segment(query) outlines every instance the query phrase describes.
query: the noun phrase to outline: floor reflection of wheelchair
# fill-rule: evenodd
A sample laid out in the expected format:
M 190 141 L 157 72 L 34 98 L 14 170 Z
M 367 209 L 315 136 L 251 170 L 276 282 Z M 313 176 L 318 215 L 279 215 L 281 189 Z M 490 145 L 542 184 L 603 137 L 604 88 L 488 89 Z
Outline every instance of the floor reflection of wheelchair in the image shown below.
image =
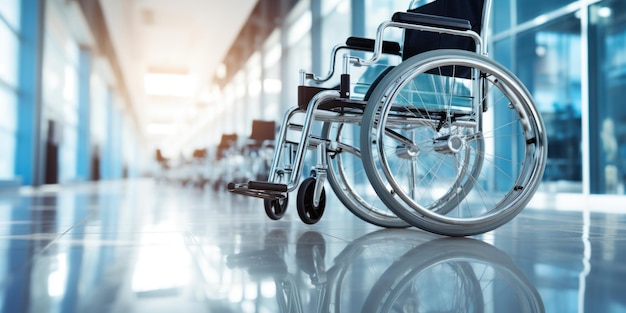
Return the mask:
M 298 269 L 309 277 L 312 282 L 304 284 L 298 273 L 290 273 L 285 259 L 288 255 L 286 251 L 288 242 L 286 235 L 282 230 L 273 230 L 266 235 L 264 245 L 262 249 L 237 253 L 226 257 L 227 267 L 232 268 L 245 268 L 251 279 L 259 282 L 268 278 L 274 279 L 276 289 L 276 299 L 279 312 L 359 312 L 362 304 L 372 285 L 383 271 L 404 253 L 434 237 L 410 230 L 385 229 L 361 237 L 350 244 L 335 258 L 335 265 L 327 270 L 325 262 L 326 253 L 326 241 L 320 233 L 311 230 L 299 236 L 296 245 L 295 257 Z M 311 283 L 315 288 L 314 294 L 302 295 L 310 292 Z M 367 279 L 354 286 L 355 279 L 362 280 Z M 374 263 L 376 267 L 362 267 Z M 348 299 L 349 303 L 345 304 L 342 300 Z
M 547 142 L 543 123 L 530 94 L 521 81 L 502 65 L 487 57 L 487 32 L 482 30 L 482 25 L 488 25 L 491 0 L 438 0 L 408 11 L 395 13 L 390 20 L 380 24 L 375 39 L 349 38 L 344 45 L 334 48 L 329 73 L 324 77 L 302 71 L 297 105 L 286 112 L 278 136 L 268 180 L 228 184 L 229 191 L 265 199 L 266 212 L 271 219 L 283 217 L 290 192 L 297 189 L 296 207 L 303 222 L 310 224 L 318 222 L 325 210 L 326 196 L 324 189 L 326 180 L 346 207 L 365 221 L 387 227 L 415 226 L 438 234 L 462 236 L 488 232 L 508 222 L 527 205 L 540 183 L 546 162 Z M 352 92 L 350 72 L 352 68 L 379 65 L 384 55 L 401 55 L 402 61 L 391 69 L 385 71 L 372 82 L 364 96 Z M 304 82 L 322 83 L 334 77 L 335 59 L 339 50 L 349 51 L 344 55 L 339 90 L 308 86 Z M 308 150 L 317 151 L 317 164 L 311 176 L 301 181 L 304 157 Z M 404 46 L 382 40 L 388 28 L 404 29 Z M 320 134 L 312 133 L 314 121 L 324 123 Z M 304 114 L 304 123 L 294 123 L 297 114 Z M 288 140 L 294 132 L 299 134 L 299 141 Z M 382 204 L 372 204 L 371 198 L 381 199 Z M 362 188 L 362 181 L 369 181 L 370 187 Z
M 285 256 L 287 241 L 286 234 L 281 230 L 274 230 L 265 235 L 265 244 L 263 249 L 243 252 L 226 256 L 226 263 L 229 268 L 245 268 L 252 279 L 256 281 L 260 281 L 268 277 L 274 280 L 276 287 L 276 298 L 278 302 L 279 312 L 302 312 L 302 305 L 298 287 L 294 275 L 288 272 L 288 267 L 285 261 Z
M 380 280 L 375 284 L 363 306 L 374 312 L 545 312 L 543 302 L 536 288 L 531 284 L 523 273 L 506 253 L 482 241 L 466 238 L 443 238 L 426 243 L 408 252 L 387 269 Z
M 310 283 L 298 278 L 298 274 L 289 272 L 285 259 L 287 238 L 284 245 L 273 243 L 260 250 L 227 256 L 229 267 L 246 268 L 251 277 L 258 280 L 269 277 L 275 280 L 277 305 L 280 312 L 501 312 L 544 312 L 543 302 L 538 292 L 506 253 L 482 241 L 464 238 L 440 238 L 409 230 L 385 229 L 362 236 L 349 244 L 333 258 L 332 266 L 326 267 L 327 251 L 325 238 L 318 232 L 308 231 L 297 239 L 295 256 L 298 269 L 309 277 Z M 276 236 L 274 231 L 268 236 Z

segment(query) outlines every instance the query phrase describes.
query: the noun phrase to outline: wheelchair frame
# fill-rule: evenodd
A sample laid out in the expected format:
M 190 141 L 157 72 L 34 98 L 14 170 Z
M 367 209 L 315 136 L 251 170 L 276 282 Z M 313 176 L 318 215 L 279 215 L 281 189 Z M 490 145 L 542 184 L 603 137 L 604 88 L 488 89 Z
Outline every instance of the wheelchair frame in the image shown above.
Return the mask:
M 361 160 L 370 183 L 391 213 L 380 212 L 363 201 L 349 183 L 337 188 L 338 182 L 331 180 L 331 187 L 349 209 L 365 221 L 384 227 L 401 227 L 414 226 L 443 235 L 462 236 L 486 232 L 506 223 L 521 211 L 535 192 L 543 174 L 547 152 L 544 125 L 529 93 L 515 76 L 503 67 L 487 57 L 487 40 L 492 0 L 483 0 L 481 34 L 471 30 L 469 21 L 446 17 L 398 11 L 391 20 L 380 23 L 374 40 L 350 37 L 345 45 L 338 45 L 332 50 L 330 68 L 327 74 L 321 77 L 301 70 L 297 106 L 290 108 L 285 114 L 278 134 L 268 182 L 229 183 L 228 188 L 231 192 L 265 199 L 265 211 L 270 218 L 279 219 L 284 215 L 288 201 L 288 194 L 300 186 L 297 200 L 298 213 L 303 222 L 314 225 L 324 213 L 325 199 L 324 186 L 329 174 L 329 158 L 347 151 Z M 463 201 L 470 203 L 472 188 L 487 188 L 474 176 L 482 174 L 488 141 L 483 128 L 483 115 L 489 108 L 488 104 L 493 90 L 502 98 L 509 101 L 508 109 L 515 110 L 520 119 L 515 123 L 522 132 L 523 149 L 522 161 L 511 160 L 514 173 L 502 172 L 511 176 L 510 190 L 477 217 L 459 211 L 456 216 L 448 216 Z M 369 98 L 363 100 L 350 97 L 350 68 L 376 65 L 384 54 L 402 55 L 398 43 L 383 41 L 384 34 L 388 27 L 472 38 L 476 46 L 475 52 L 440 50 L 425 52 L 404 60 L 377 84 Z M 464 163 L 456 163 L 449 180 L 453 183 L 440 198 L 426 201 L 415 199 L 417 172 L 415 166 L 409 167 L 408 188 L 402 186 L 402 179 L 397 178 L 391 169 L 395 163 L 385 156 L 382 142 L 391 139 L 401 144 L 396 147 L 395 157 L 418 162 L 416 155 L 424 150 L 406 132 L 414 135 L 419 126 L 436 130 L 429 148 L 442 155 L 462 156 Z M 407 87 L 436 69 L 441 82 L 449 74 L 442 74 L 442 69 L 452 69 L 453 76 L 457 70 L 466 67 L 471 70 L 469 96 L 471 107 L 457 110 L 451 90 L 444 110 L 430 112 L 431 107 L 399 106 L 393 100 L 403 98 Z M 324 129 L 325 136 L 312 135 L 311 131 L 314 120 L 331 127 L 331 123 L 356 125 L 360 127 L 360 146 L 346 144 L 328 138 L 330 130 Z M 323 83 L 335 76 L 337 54 L 341 50 L 372 52 L 371 58 L 362 58 L 348 53 L 344 54 L 339 90 L 307 86 L 305 82 Z M 306 150 L 317 150 L 317 164 L 309 177 L 300 184 Z M 299 142 L 288 141 L 287 135 L 290 130 L 300 131 Z M 303 125 L 292 124 L 292 117 L 305 113 Z M 441 128 L 449 129 L 447 135 L 438 134 Z M 487 161 L 496 164 L 498 158 Z M 440 97 L 434 89 L 435 98 Z M 451 87 L 459 88 L 454 82 Z

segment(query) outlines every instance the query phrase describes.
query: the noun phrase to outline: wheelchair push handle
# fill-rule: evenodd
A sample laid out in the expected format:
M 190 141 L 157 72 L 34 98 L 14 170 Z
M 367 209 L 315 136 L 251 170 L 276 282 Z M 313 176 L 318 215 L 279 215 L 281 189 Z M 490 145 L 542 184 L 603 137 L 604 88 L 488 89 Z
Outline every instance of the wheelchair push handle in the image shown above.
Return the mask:
M 481 35 L 471 30 L 471 25 L 468 20 L 434 15 L 410 12 L 397 12 L 393 15 L 391 20 L 381 23 L 378 28 L 375 39 L 356 37 L 349 37 L 344 45 L 338 45 L 334 47 L 331 53 L 330 68 L 327 74 L 321 77 L 311 73 L 304 73 L 303 78 L 320 83 L 328 81 L 335 74 L 335 65 L 338 52 L 343 49 L 358 51 L 363 51 L 372 52 L 373 54 L 369 59 L 365 59 L 353 56 L 349 56 L 347 63 L 356 66 L 367 66 L 376 64 L 383 54 L 388 54 L 402 56 L 402 49 L 399 43 L 383 40 L 384 31 L 391 27 L 395 28 L 408 29 L 467 37 L 472 38 L 476 44 L 476 50 L 482 54 L 486 54 Z M 344 64 L 344 75 L 346 66 L 349 64 Z

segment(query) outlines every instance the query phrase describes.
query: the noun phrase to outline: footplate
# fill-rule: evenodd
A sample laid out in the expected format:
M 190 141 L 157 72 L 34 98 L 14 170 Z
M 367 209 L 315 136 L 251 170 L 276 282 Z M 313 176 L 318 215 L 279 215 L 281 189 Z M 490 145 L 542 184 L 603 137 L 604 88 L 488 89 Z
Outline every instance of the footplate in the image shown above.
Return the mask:
M 231 192 L 248 196 L 272 200 L 282 199 L 287 197 L 287 185 L 267 182 L 255 181 L 250 181 L 247 183 L 229 183 L 227 188 Z

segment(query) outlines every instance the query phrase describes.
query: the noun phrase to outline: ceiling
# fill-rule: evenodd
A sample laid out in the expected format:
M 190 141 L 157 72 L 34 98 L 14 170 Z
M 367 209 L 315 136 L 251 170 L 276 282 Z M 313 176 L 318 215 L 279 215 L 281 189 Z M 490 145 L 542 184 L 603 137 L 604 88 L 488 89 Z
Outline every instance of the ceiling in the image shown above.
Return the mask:
M 211 80 L 221 68 L 220 64 L 254 8 L 258 0 L 236 0 L 228 1 L 206 0 L 100 0 L 110 34 L 138 123 L 144 139 L 150 146 L 160 148 L 169 141 L 178 140 L 187 132 L 197 118 L 198 108 L 210 101 L 214 87 Z M 156 93 L 147 94 L 144 84 L 148 73 L 172 75 L 181 81 L 182 86 L 176 88 L 174 82 L 166 82 L 165 85 L 157 86 Z

